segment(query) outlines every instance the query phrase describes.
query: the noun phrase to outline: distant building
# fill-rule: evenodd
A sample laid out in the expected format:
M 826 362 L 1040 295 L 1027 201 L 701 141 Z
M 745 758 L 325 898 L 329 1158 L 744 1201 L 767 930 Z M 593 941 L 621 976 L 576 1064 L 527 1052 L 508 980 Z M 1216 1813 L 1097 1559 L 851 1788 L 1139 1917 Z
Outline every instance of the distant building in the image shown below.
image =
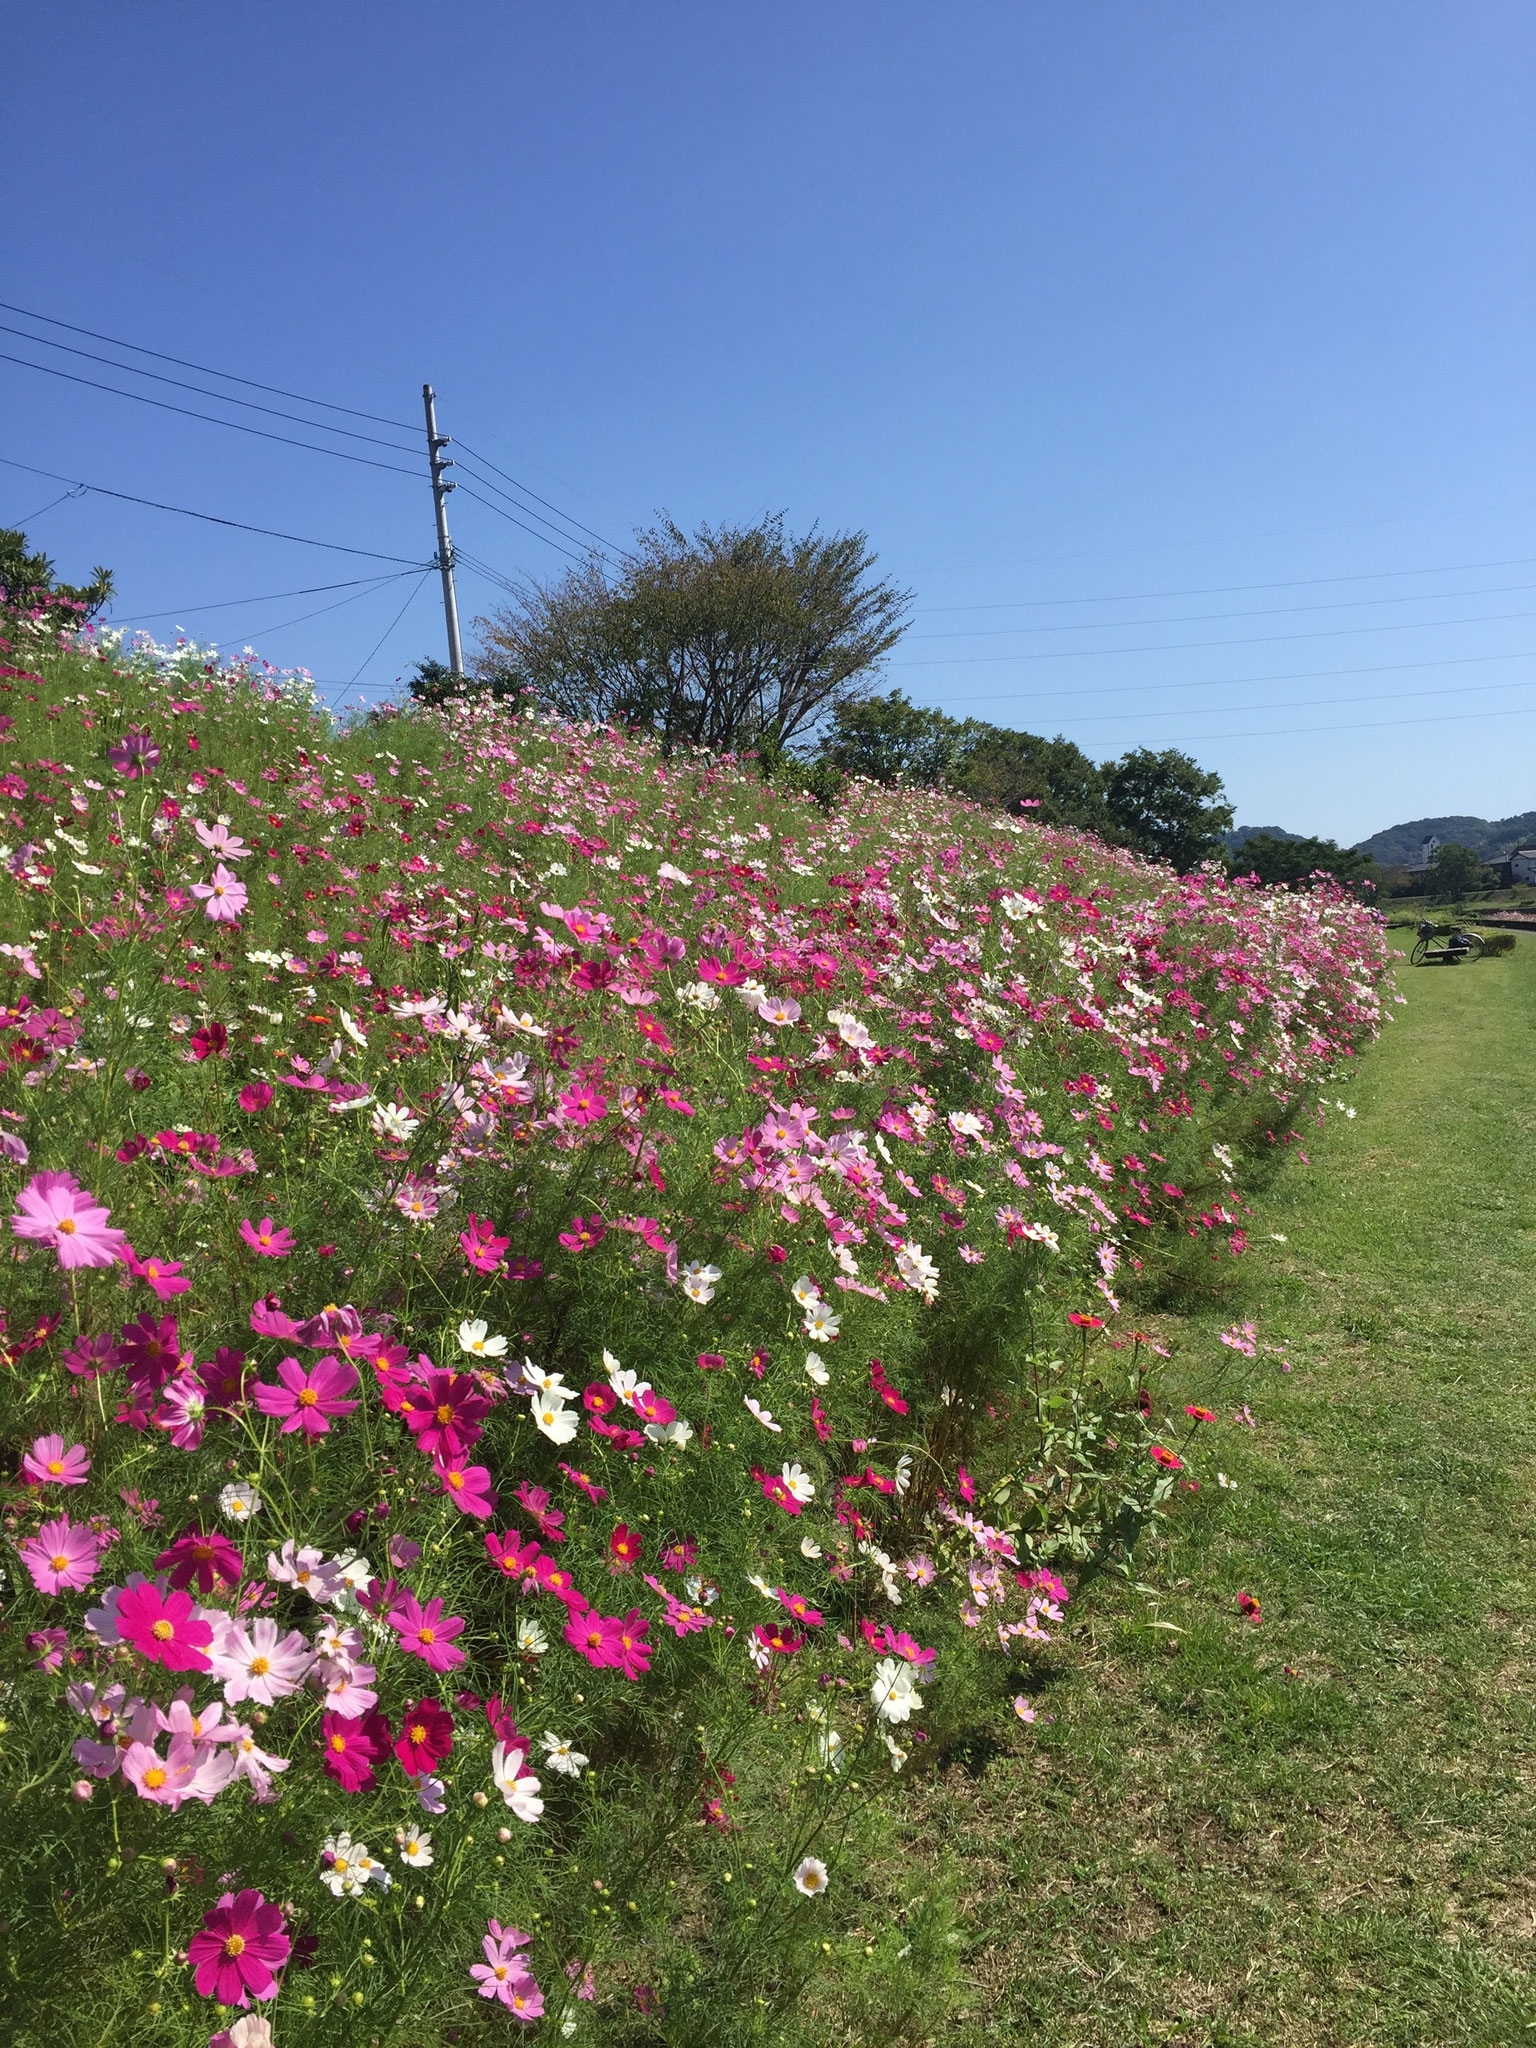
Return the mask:
M 1422 875 L 1426 873 L 1433 855 L 1440 843 L 1437 837 L 1432 834 L 1425 837 L 1421 843 L 1419 856 L 1405 864 L 1407 873 L 1411 875 Z
M 1536 883 L 1536 845 L 1522 845 L 1513 849 L 1507 858 L 1511 883 Z

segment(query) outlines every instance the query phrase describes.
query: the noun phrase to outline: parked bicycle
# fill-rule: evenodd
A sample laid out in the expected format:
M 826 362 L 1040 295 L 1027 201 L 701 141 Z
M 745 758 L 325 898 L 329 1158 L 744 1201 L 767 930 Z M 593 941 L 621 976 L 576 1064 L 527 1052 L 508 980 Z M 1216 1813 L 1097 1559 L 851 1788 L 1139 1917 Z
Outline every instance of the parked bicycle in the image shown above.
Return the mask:
M 1484 941 L 1477 932 L 1456 926 L 1441 926 L 1425 920 L 1417 925 L 1417 938 L 1410 957 L 1412 965 L 1439 964 L 1455 964 L 1480 958 L 1484 951 Z

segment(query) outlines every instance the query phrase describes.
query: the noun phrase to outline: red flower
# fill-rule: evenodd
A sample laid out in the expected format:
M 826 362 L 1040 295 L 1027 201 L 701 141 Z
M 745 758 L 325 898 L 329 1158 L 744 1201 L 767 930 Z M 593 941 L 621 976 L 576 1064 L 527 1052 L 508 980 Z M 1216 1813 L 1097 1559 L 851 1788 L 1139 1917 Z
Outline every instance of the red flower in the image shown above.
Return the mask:
M 423 1699 L 404 1709 L 400 1734 L 392 1747 L 408 1775 L 414 1777 L 431 1769 L 451 1753 L 453 1738 L 452 1716 L 434 1699 Z
M 616 1526 L 610 1536 L 609 1543 L 610 1556 L 616 1565 L 627 1571 L 640 1561 L 642 1553 L 642 1541 L 639 1534 L 621 1524 Z
M 1149 1453 L 1153 1460 L 1166 1468 L 1173 1470 L 1183 1469 L 1183 1460 L 1174 1452 L 1160 1445 L 1154 1444 L 1149 1448 Z
M 1237 1605 L 1239 1612 L 1252 1623 L 1258 1625 L 1262 1620 L 1261 1604 L 1258 1598 L 1244 1591 L 1238 1596 Z
M 486 1551 L 507 1578 L 533 1585 L 538 1583 L 536 1561 L 544 1554 L 537 1543 L 521 1544 L 517 1532 L 510 1530 L 503 1535 L 487 1532 L 484 1539 Z
M 184 1590 L 195 1581 L 200 1592 L 211 1593 L 220 1579 L 231 1586 L 238 1584 L 243 1574 L 243 1562 L 240 1551 L 221 1532 L 205 1533 L 190 1528 L 156 1558 L 156 1569 L 169 1571 L 171 1587 Z
M 437 1369 L 427 1379 L 425 1404 L 404 1414 L 407 1425 L 416 1439 L 418 1448 L 428 1455 L 458 1459 L 481 1435 L 480 1419 L 488 1412 L 491 1404 L 471 1377 Z
M 352 1719 L 327 1712 L 322 1719 L 323 1769 L 348 1792 L 366 1791 L 375 1783 L 374 1760 L 390 1747 L 389 1727 L 385 1716 L 376 1712 Z
M 1104 1327 L 1104 1320 L 1093 1316 L 1077 1312 L 1069 1312 L 1067 1319 L 1072 1325 L 1082 1329 L 1098 1329 Z
M 192 1035 L 190 1042 L 196 1060 L 205 1061 L 211 1056 L 222 1056 L 226 1051 L 228 1043 L 228 1032 L 222 1023 L 215 1021 L 204 1026 Z
M 487 1467 L 454 1462 L 440 1467 L 443 1489 L 458 1511 L 479 1519 L 488 1519 L 495 1511 L 498 1499 Z
M 765 1649 L 776 1654 L 787 1655 L 795 1654 L 802 1646 L 805 1639 L 775 1625 L 759 1624 L 753 1630 L 755 1640 Z
M 1215 1412 L 1203 1406 L 1192 1404 L 1186 1404 L 1185 1412 L 1188 1417 L 1201 1422 L 1214 1423 L 1217 1419 Z

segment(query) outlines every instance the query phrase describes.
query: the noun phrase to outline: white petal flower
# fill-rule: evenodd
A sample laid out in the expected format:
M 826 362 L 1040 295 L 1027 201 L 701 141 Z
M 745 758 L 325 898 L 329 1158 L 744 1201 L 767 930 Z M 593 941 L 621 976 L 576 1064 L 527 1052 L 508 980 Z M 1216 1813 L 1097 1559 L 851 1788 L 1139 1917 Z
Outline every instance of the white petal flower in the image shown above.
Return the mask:
M 576 1411 L 554 1400 L 539 1398 L 533 1405 L 533 1418 L 537 1427 L 553 1444 L 562 1445 L 573 1440 L 577 1434 L 578 1420 Z
M 488 1325 L 484 1319 L 462 1321 L 458 1330 L 458 1338 L 462 1350 L 475 1356 L 497 1358 L 504 1356 L 507 1350 L 508 1339 L 503 1335 L 488 1335 Z
M 546 1753 L 545 1761 L 549 1768 L 573 1778 L 579 1778 L 583 1769 L 590 1761 L 589 1757 L 576 1750 L 570 1738 L 563 1738 L 552 1731 L 546 1730 L 542 1739 Z
M 796 1462 L 786 1462 L 781 1469 L 781 1477 L 792 1496 L 801 1503 L 807 1503 L 815 1497 L 816 1487 L 802 1467 Z
M 765 1408 L 753 1397 L 748 1396 L 744 1398 L 744 1406 L 763 1426 L 774 1433 L 782 1433 L 782 1425 L 774 1420 L 770 1411 Z
M 804 1335 L 820 1341 L 832 1341 L 839 1335 L 841 1317 L 819 1301 L 807 1311 L 804 1326 Z
M 923 1704 L 916 1685 L 914 1667 L 903 1659 L 885 1658 L 877 1664 L 870 1698 L 880 1718 L 890 1722 L 905 1722 L 914 1710 Z
M 518 1819 L 528 1824 L 535 1824 L 542 1815 L 544 1803 L 539 1795 L 541 1789 L 540 1780 L 526 1771 L 526 1754 L 519 1745 L 509 1751 L 506 1743 L 498 1742 L 492 1752 L 492 1776 L 506 1803 Z
M 809 1275 L 802 1275 L 796 1282 L 792 1290 L 793 1298 L 804 1308 L 809 1307 L 822 1299 L 822 1291 L 818 1283 Z
M 806 1897 L 818 1897 L 828 1888 L 828 1867 L 819 1859 L 807 1855 L 792 1873 L 792 1881 L 796 1889 Z
M 826 1386 L 831 1376 L 825 1363 L 818 1353 L 813 1350 L 807 1353 L 804 1369 L 806 1378 L 818 1386 Z
M 260 1512 L 262 1503 L 260 1495 L 254 1488 L 232 1482 L 220 1490 L 219 1501 L 221 1511 L 234 1521 L 244 1523 Z
M 523 1617 L 518 1620 L 516 1632 L 516 1647 L 520 1652 L 537 1656 L 545 1654 L 549 1647 L 548 1637 L 538 1621 L 530 1617 Z
M 434 1860 L 432 1849 L 432 1838 L 428 1832 L 404 1829 L 397 1831 L 397 1852 L 401 1861 L 412 1868 L 423 1868 L 431 1866 Z

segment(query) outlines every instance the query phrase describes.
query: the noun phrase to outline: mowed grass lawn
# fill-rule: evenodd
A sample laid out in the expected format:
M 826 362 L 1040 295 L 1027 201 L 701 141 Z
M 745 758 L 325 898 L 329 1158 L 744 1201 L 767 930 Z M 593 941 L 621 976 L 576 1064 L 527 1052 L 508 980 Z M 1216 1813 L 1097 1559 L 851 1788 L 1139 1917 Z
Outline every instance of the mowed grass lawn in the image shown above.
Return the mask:
M 1515 955 L 1453 969 L 1397 970 L 1407 1001 L 1346 1090 L 1358 1115 L 1331 1119 L 1258 1202 L 1238 1307 L 1294 1361 L 1236 1359 L 1214 1341 L 1227 1316 L 1155 1324 L 1179 1334 L 1171 1386 L 1220 1410 L 1197 1455 L 1239 1483 L 1186 1496 L 1174 1534 L 1142 1558 L 1154 1599 L 1102 1581 L 1078 1603 L 1031 1692 L 1050 1724 L 1021 1735 L 1015 1754 L 954 1762 L 911 1793 L 903 1824 L 917 1893 L 926 1867 L 947 1866 L 963 1903 L 963 1988 L 939 2039 L 1118 2047 L 1118 2043 L 1505 2044 L 1536 2041 L 1536 1641 L 1532 1572 L 1536 1462 L 1536 939 L 1520 939 Z M 1240 1590 L 1262 1599 L 1260 1627 L 1237 1615 Z M 1229 1419 L 1247 1400 L 1257 1428 Z

